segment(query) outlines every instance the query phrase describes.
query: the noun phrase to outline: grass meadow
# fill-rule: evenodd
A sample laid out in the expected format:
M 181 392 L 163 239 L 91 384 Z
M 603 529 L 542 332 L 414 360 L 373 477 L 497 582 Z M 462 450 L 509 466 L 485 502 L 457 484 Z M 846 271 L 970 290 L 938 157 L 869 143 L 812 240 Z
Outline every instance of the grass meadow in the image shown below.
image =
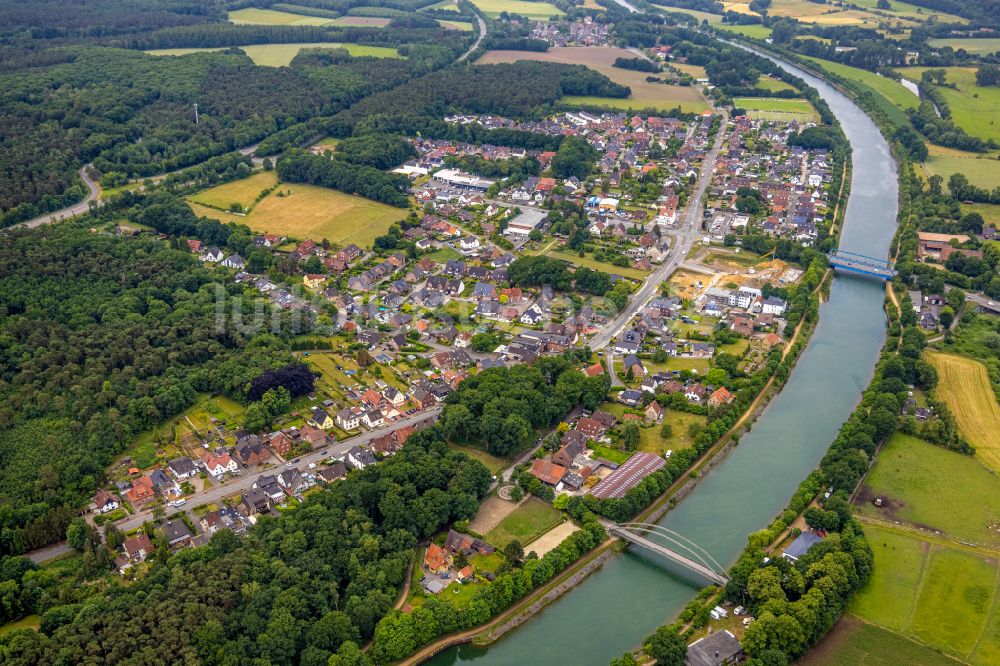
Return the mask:
M 864 483 L 857 506 L 857 512 L 884 520 L 899 521 L 939 531 L 952 538 L 974 541 L 995 546 L 1000 545 L 1000 478 L 974 458 L 930 444 L 917 438 L 897 433 L 886 442 Z M 871 501 L 874 497 L 882 497 L 884 505 L 876 508 Z
M 951 111 L 951 119 L 960 127 L 973 136 L 1000 141 L 1000 88 L 993 86 L 981 87 L 976 84 L 974 67 L 946 67 L 946 81 L 950 84 L 955 84 L 956 88 L 938 87 Z M 918 81 L 927 67 L 897 68 L 901 74 L 914 81 Z
M 997 559 L 984 553 L 933 542 L 885 528 L 865 524 L 864 530 L 874 553 L 873 575 L 853 599 L 848 610 L 864 620 L 911 638 L 969 663 L 980 665 L 995 664 L 1000 657 L 1000 615 L 997 608 Z
M 965 175 L 971 184 L 991 190 L 1000 182 L 1000 162 L 995 155 L 970 153 L 928 144 L 929 156 L 923 164 L 923 168 L 927 175 L 938 175 L 942 177 L 946 185 L 950 176 L 955 173 L 961 173 Z
M 797 120 L 801 122 L 818 122 L 819 116 L 809 102 L 804 99 L 766 98 L 737 98 L 733 100 L 735 106 L 745 109 L 748 115 L 753 118 L 757 118 L 780 121 L 786 121 Z
M 964 49 L 969 53 L 978 55 L 991 54 L 1000 50 L 1000 38 L 945 38 L 941 39 L 932 39 L 928 40 L 928 44 L 934 48 L 938 48 L 949 47 L 955 50 Z
M 322 43 L 269 44 L 250 45 L 238 47 L 249 56 L 254 63 L 260 66 L 278 67 L 287 66 L 303 48 L 342 48 L 346 50 L 353 56 L 370 56 L 388 58 L 403 58 L 395 48 L 346 43 Z M 222 51 L 222 48 L 177 48 L 175 49 L 161 49 L 144 51 L 149 55 L 160 56 L 181 56 L 193 53 Z
M 473 4 L 477 7 L 489 18 L 496 18 L 502 12 L 523 16 L 533 20 L 546 20 L 551 16 L 561 16 L 565 13 L 554 5 L 547 2 L 537 2 L 522 0 L 473 0 Z
M 896 666 L 903 664 L 910 666 L 956 666 L 960 662 L 908 638 L 862 621 L 852 615 L 845 615 L 823 639 L 808 653 L 796 662 L 797 666 L 839 666 L 847 664 L 854 666 Z

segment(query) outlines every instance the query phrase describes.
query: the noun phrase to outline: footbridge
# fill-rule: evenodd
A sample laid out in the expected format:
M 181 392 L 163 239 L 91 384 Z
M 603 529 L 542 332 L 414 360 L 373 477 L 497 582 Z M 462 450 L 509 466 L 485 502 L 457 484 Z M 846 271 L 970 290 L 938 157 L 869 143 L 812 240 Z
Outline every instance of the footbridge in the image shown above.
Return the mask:
M 659 525 L 640 523 L 612 524 L 608 529 L 609 534 L 650 550 L 716 584 L 722 586 L 729 581 L 726 571 L 717 561 L 702 548 L 682 535 Z
M 896 272 L 892 264 L 886 260 L 840 250 L 834 250 L 828 256 L 831 265 L 836 268 L 856 273 L 890 280 L 895 276 Z

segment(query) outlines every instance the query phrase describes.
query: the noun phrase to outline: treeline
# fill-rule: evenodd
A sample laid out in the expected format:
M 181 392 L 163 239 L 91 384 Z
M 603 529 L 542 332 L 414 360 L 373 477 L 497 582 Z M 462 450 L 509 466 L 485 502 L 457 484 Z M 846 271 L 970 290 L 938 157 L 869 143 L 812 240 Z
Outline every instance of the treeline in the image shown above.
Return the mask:
M 158 536 L 148 575 L 128 587 L 117 586 L 83 607 L 53 605 L 43 613 L 44 632 L 7 633 L 0 640 L 0 659 L 9 665 L 80 663 L 95 659 L 108 663 L 258 663 L 287 664 L 368 663 L 357 648 L 374 634 L 376 625 L 392 607 L 418 543 L 454 521 L 472 519 L 490 484 L 490 473 L 481 463 L 448 449 L 436 428 L 413 434 L 399 453 L 375 466 L 353 472 L 329 490 L 313 494 L 293 512 L 261 519 L 241 541 L 226 529 L 214 534 L 208 546 L 173 553 Z M 539 576 L 539 564 L 531 570 Z
M 0 77 L 10 94 L 0 110 L 7 137 L 0 147 L 0 223 L 5 225 L 53 210 L 83 196 L 75 174 L 82 164 L 92 161 L 100 173 L 117 173 L 126 178 L 141 178 L 180 169 L 251 144 L 287 126 L 317 114 L 337 112 L 374 89 L 392 86 L 414 73 L 400 72 L 400 61 L 353 60 L 336 67 L 306 67 L 283 70 L 255 66 L 243 52 L 205 53 L 179 58 L 155 58 L 138 53 L 108 49 L 86 48 L 77 50 L 73 62 L 42 69 L 27 70 Z M 196 125 L 190 99 L 199 100 L 199 121 Z
M 339 190 L 358 195 L 393 206 L 404 208 L 408 206 L 407 192 L 409 185 L 408 179 L 403 175 L 385 172 L 373 167 L 356 165 L 324 155 L 316 155 L 306 152 L 293 150 L 277 160 L 277 171 L 281 181 L 312 184 Z
M 379 116 L 402 117 L 442 117 L 452 110 L 460 110 L 471 113 L 491 113 L 514 117 L 527 116 L 539 106 L 552 103 L 565 95 L 589 95 L 622 98 L 631 94 L 629 89 L 613 82 L 602 74 L 581 65 L 569 65 L 541 62 L 522 61 L 508 64 L 465 66 L 456 66 L 427 74 L 388 91 L 372 95 L 332 118 L 328 128 L 334 136 L 350 136 L 356 126 L 381 122 Z
M 334 159 L 344 161 L 351 164 L 383 170 L 395 168 L 407 160 L 417 156 L 417 152 L 412 143 L 400 135 L 380 134 L 370 134 L 356 137 L 348 137 L 339 142 L 333 155 Z
M 565 357 L 546 357 L 539 358 L 533 366 L 518 365 L 508 368 L 491 368 L 467 379 L 447 399 L 440 421 L 443 431 L 453 441 L 482 441 L 492 455 L 504 456 L 521 451 L 530 442 L 535 430 L 554 425 L 580 403 L 593 410 L 605 397 L 609 386 L 607 377 L 586 378 L 572 361 Z
M 292 361 L 286 342 L 276 336 L 241 334 L 228 319 L 217 318 L 216 271 L 201 265 L 190 253 L 173 250 L 153 237 L 126 239 L 88 232 L 88 224 L 66 223 L 38 230 L 11 232 L 0 237 L 0 296 L 6 313 L 0 325 L 0 499 L 0 553 L 21 553 L 63 539 L 67 523 L 97 489 L 105 467 L 140 434 L 193 404 L 199 392 L 219 392 L 242 401 L 250 381 L 263 371 Z M 161 200 L 152 201 L 135 219 L 153 222 Z M 122 217 L 121 209 L 102 211 L 108 222 Z
M 645 58 L 637 57 L 633 58 L 618 58 L 614 61 L 613 66 L 619 68 L 639 71 L 644 72 L 659 72 L 661 68 L 658 64 L 651 61 Z
M 25 39 L 50 40 L 90 39 L 116 35 L 147 32 L 163 28 L 226 20 L 226 4 L 220 0 L 92 0 L 87 3 L 86 11 L 67 11 L 66 5 L 58 0 L 39 0 L 28 3 L 15 0 L 1 0 L 0 11 L 4 18 L 4 32 L 7 39 L 17 41 Z
M 448 595 L 430 595 L 421 606 L 407 613 L 396 610 L 391 611 L 378 623 L 370 653 L 374 663 L 388 663 L 401 660 L 438 637 L 465 630 L 485 623 L 563 571 L 606 539 L 606 531 L 593 515 L 588 515 L 582 525 L 582 529 L 572 534 L 540 558 L 529 557 L 520 562 L 510 562 L 510 567 L 489 584 L 477 590 L 472 600 L 460 609 L 448 599 Z
M 446 156 L 445 165 L 488 178 L 509 178 L 520 183 L 529 176 L 537 176 L 542 171 L 537 159 L 533 157 L 502 159 L 486 159 L 480 155 L 467 155 L 465 156 Z

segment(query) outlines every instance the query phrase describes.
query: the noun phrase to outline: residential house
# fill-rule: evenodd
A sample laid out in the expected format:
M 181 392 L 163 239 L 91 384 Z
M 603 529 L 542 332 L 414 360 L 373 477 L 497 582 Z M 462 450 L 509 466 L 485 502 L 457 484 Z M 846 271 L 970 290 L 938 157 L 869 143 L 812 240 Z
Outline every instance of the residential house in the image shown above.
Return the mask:
M 154 486 L 150 478 L 146 476 L 140 476 L 132 481 L 132 486 L 125 494 L 126 498 L 134 507 L 155 499 L 155 491 Z
M 307 423 L 317 428 L 326 430 L 334 427 L 334 421 L 324 410 L 318 407 L 314 407 L 311 412 L 311 416 Z
M 366 410 L 361 415 L 360 420 L 363 425 L 370 429 L 375 428 L 384 424 L 384 419 L 382 413 L 377 410 Z
M 101 488 L 96 494 L 94 500 L 96 511 L 102 514 L 108 513 L 117 509 L 121 506 L 121 501 L 117 496 Z
M 154 552 L 154 547 L 148 535 L 141 531 L 137 536 L 126 539 L 123 544 L 123 549 L 127 558 L 134 562 L 142 561 Z
M 707 403 L 710 407 L 717 407 L 725 404 L 729 404 L 735 400 L 735 397 L 723 386 L 715 390 L 710 396 Z
M 202 456 L 202 463 L 210 475 L 216 478 L 220 477 L 228 472 L 234 472 L 238 470 L 238 464 L 226 452 L 219 455 L 211 453 L 207 453 Z
M 257 465 L 270 457 L 270 452 L 259 440 L 255 435 L 244 438 L 238 442 L 235 448 L 235 456 L 246 466 Z
M 243 493 L 242 503 L 246 510 L 248 515 L 254 515 L 268 513 L 271 508 L 271 497 L 265 492 L 258 488 L 253 488 Z
M 657 401 L 653 400 L 646 408 L 644 413 L 646 420 L 654 422 L 659 421 L 663 415 L 663 410 Z
M 546 485 L 555 486 L 559 484 L 568 471 L 565 467 L 543 459 L 534 459 L 532 464 L 531 473 L 534 476 L 540 481 Z
M 337 415 L 336 422 L 339 427 L 344 430 L 353 430 L 358 428 L 360 424 L 360 414 L 349 408 L 344 408 L 339 411 Z
M 238 254 L 232 254 L 224 259 L 221 263 L 223 267 L 239 270 L 243 270 L 245 263 L 243 258 Z
M 356 469 L 363 469 L 368 466 L 377 462 L 371 451 L 355 446 L 347 452 L 346 462 Z
M 176 482 L 167 475 L 163 470 L 158 468 L 152 471 L 149 476 L 155 490 L 162 495 L 180 495 L 180 489 Z
M 190 544 L 193 535 L 185 523 L 181 520 L 168 520 L 163 526 L 162 530 L 166 541 L 171 548 L 179 548 Z
M 581 417 L 577 422 L 575 429 L 583 434 L 588 438 L 596 440 L 603 436 L 606 430 L 605 426 L 595 418 Z
M 197 475 L 199 469 L 190 458 L 186 456 L 182 456 L 169 461 L 168 467 L 175 478 L 179 480 L 183 480 Z
M 428 572 L 435 574 L 443 574 L 447 572 L 451 563 L 451 557 L 446 549 L 431 542 L 427 549 L 424 560 L 424 566 Z
M 318 471 L 317 476 L 321 481 L 328 484 L 343 478 L 346 477 L 347 471 L 346 465 L 342 462 L 337 462 Z

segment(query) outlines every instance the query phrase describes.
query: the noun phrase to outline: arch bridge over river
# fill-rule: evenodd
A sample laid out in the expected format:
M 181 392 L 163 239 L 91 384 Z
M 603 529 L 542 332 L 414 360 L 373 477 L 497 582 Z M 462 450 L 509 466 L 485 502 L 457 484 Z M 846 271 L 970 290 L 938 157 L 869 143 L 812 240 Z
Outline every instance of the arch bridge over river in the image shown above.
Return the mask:
M 785 506 L 798 485 L 819 462 L 870 381 L 886 332 L 883 282 L 839 272 L 835 275 L 828 302 L 821 305 L 819 325 L 780 394 L 775 397 L 739 445 L 657 524 L 698 543 L 711 557 L 728 566 L 742 551 L 748 534 L 768 524 Z M 687 575 L 671 574 L 660 556 L 637 546 L 607 563 L 531 620 L 485 650 L 466 645 L 442 652 L 428 663 L 447 664 L 475 660 L 477 666 L 567 664 L 605 666 L 611 659 L 636 646 L 657 627 L 676 615 L 696 592 Z M 762 53 L 815 88 L 838 118 L 852 148 L 852 180 L 839 249 L 871 257 L 886 257 L 895 228 L 898 194 L 896 167 L 888 145 L 872 121 L 848 98 L 826 82 L 794 66 Z

